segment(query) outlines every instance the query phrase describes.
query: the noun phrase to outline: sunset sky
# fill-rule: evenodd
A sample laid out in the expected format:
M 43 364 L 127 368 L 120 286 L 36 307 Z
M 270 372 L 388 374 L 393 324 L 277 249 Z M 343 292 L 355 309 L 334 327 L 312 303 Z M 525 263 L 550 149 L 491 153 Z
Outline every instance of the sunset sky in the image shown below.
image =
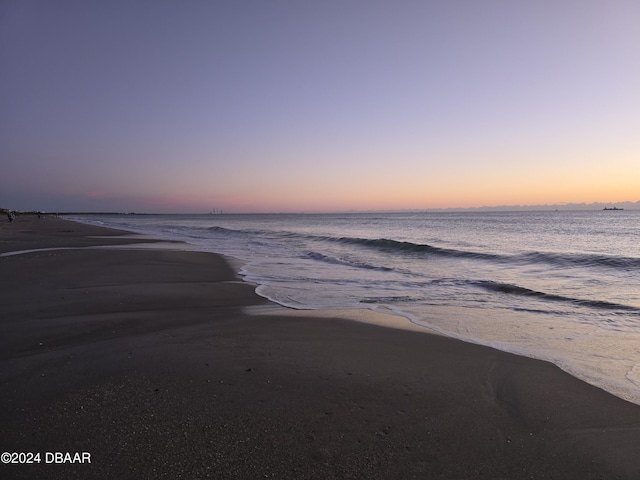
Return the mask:
M 563 0 L 319 1 L 253 0 L 180 1 L 2 0 L 0 8 L 0 207 L 57 211 L 209 212 L 334 211 L 640 200 L 640 2 L 636 0 Z

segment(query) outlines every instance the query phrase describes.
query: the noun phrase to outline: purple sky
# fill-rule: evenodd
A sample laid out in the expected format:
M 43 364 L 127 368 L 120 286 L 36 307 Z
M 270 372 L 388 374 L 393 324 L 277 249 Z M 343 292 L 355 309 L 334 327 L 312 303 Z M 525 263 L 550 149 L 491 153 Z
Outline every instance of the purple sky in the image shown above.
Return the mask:
M 640 200 L 640 3 L 636 0 L 470 1 L 211 1 L 55 1 L 3 0 L 0 4 L 0 208 L 89 211 L 205 212 L 215 208 L 227 211 L 293 211 L 453 207 L 485 205 Z

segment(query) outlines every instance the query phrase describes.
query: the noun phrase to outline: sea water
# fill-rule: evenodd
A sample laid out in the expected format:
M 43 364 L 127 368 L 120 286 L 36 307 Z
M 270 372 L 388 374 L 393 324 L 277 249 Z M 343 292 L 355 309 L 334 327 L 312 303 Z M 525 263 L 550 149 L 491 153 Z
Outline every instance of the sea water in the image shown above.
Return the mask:
M 198 250 L 217 252 L 241 260 L 243 278 L 257 285 L 257 293 L 279 304 L 296 309 L 368 309 L 403 316 L 409 321 L 455 338 L 553 362 L 566 371 L 627 400 L 640 404 L 640 211 L 552 211 L 474 212 L 468 213 L 397 213 L 214 215 L 88 215 L 71 219 L 186 242 Z

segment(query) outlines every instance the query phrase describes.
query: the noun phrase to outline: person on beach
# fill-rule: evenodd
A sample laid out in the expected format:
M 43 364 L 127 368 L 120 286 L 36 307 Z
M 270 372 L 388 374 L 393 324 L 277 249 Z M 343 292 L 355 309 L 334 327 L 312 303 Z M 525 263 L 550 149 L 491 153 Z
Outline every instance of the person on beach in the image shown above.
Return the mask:
M 8 218 L 9 222 L 12 222 L 14 220 L 15 216 L 13 212 L 8 212 Z

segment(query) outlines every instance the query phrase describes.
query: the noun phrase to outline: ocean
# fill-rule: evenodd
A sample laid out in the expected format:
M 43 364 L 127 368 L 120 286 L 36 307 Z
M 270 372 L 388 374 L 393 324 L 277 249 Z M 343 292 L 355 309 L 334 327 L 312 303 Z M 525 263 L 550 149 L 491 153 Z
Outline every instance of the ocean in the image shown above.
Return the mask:
M 192 249 L 219 253 L 236 258 L 242 266 L 239 273 L 246 281 L 257 284 L 256 293 L 284 306 L 297 309 L 366 309 L 398 315 L 417 325 L 470 342 L 553 362 L 565 371 L 625 399 L 640 404 L 640 211 L 552 211 L 307 214 L 113 215 L 71 216 L 75 221 L 124 229 L 160 238 L 187 242 Z

